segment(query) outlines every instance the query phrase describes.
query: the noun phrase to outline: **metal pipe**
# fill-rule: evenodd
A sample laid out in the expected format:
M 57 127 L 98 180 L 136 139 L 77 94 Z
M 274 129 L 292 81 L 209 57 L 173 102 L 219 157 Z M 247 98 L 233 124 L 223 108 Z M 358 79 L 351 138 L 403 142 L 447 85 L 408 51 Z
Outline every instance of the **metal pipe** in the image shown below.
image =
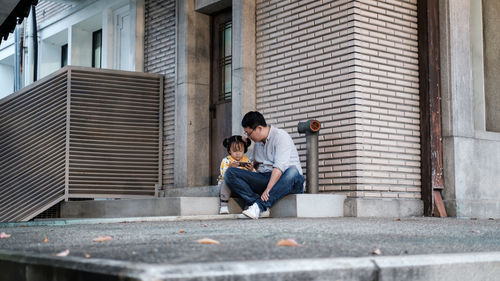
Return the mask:
M 37 25 L 36 16 L 35 5 L 31 5 L 32 23 L 32 33 L 33 39 L 32 37 L 33 43 L 33 82 L 37 81 L 37 77 L 38 59 L 38 42 Z
M 22 56 L 21 47 L 21 38 L 19 29 L 19 25 L 15 27 L 14 38 L 15 42 L 14 57 L 14 92 L 19 90 L 21 87 L 21 54 Z
M 306 164 L 307 168 L 306 173 L 306 192 L 314 194 L 318 193 L 319 183 L 318 177 L 319 173 L 318 164 L 319 159 L 318 156 L 318 138 L 320 127 L 320 122 L 316 120 L 310 120 L 305 122 L 299 122 L 298 127 L 298 133 L 306 133 Z

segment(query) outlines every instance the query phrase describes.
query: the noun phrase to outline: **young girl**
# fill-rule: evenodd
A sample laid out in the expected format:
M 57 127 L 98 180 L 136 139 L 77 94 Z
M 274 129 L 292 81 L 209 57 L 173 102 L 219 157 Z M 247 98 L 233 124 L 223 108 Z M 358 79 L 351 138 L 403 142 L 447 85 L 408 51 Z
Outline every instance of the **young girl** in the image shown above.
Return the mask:
M 230 155 L 229 155 L 222 159 L 220 167 L 220 174 L 218 178 L 218 183 L 220 190 L 220 214 L 229 214 L 228 205 L 228 201 L 230 197 L 231 191 L 228 186 L 224 182 L 224 175 L 226 171 L 229 167 L 237 167 L 241 169 L 248 169 L 240 162 L 249 162 L 248 158 L 244 155 L 247 151 L 251 143 L 251 139 L 247 139 L 244 141 L 242 137 L 238 135 L 234 135 L 223 140 L 223 145 L 227 150 Z

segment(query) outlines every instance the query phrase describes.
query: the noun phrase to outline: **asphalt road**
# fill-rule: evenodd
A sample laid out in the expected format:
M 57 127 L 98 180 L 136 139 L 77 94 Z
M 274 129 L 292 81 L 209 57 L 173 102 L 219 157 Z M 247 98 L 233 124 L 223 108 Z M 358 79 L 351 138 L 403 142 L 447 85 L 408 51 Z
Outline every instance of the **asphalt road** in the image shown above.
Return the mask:
M 381 219 L 353 218 L 309 219 L 287 218 L 254 220 L 227 220 L 115 223 L 71 225 L 59 226 L 0 227 L 0 231 L 11 235 L 11 238 L 0 239 L 0 249 L 19 252 L 53 255 L 69 248 L 69 256 L 99 258 L 137 262 L 168 264 L 179 264 L 197 262 L 212 262 L 287 259 L 373 256 L 375 251 L 382 255 L 395 256 L 404 255 L 500 251 L 500 220 L 485 220 L 425 218 Z M 288 238 L 293 239 L 301 245 L 294 247 L 277 246 L 278 241 Z M 209 238 L 219 241 L 219 245 L 204 245 L 196 241 L 203 238 Z M 110 235 L 113 239 L 103 242 L 94 242 L 93 238 Z

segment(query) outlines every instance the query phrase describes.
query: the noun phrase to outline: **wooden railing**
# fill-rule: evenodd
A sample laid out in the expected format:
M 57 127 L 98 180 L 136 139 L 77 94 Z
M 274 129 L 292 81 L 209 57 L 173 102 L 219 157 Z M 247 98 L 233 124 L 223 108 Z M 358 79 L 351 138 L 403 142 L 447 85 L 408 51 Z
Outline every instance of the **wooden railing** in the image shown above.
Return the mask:
M 157 195 L 157 186 L 161 186 L 161 144 L 163 75 L 96 69 L 70 66 L 66 67 L 35 83 L 15 93 L 0 100 L 0 221 L 26 221 L 61 201 L 70 198 L 129 198 L 152 197 Z

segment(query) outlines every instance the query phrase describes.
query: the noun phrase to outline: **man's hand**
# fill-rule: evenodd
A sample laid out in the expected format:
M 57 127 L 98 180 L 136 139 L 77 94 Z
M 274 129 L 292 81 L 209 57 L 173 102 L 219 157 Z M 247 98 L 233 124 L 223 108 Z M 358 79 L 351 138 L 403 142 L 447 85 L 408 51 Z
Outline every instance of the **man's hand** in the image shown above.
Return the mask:
M 269 193 L 272 188 L 268 188 L 270 187 L 266 188 L 266 190 L 262 193 L 261 198 L 262 201 L 268 201 L 269 199 Z
M 244 166 L 247 170 L 252 171 L 254 170 L 254 167 L 253 162 L 251 162 L 249 163 L 244 165 Z
M 271 174 L 271 177 L 268 183 L 266 190 L 262 193 L 261 198 L 264 201 L 268 201 L 269 199 L 269 194 L 271 190 L 276 183 L 278 181 L 282 174 L 282 172 L 281 170 L 277 168 L 273 168 L 273 170 Z

